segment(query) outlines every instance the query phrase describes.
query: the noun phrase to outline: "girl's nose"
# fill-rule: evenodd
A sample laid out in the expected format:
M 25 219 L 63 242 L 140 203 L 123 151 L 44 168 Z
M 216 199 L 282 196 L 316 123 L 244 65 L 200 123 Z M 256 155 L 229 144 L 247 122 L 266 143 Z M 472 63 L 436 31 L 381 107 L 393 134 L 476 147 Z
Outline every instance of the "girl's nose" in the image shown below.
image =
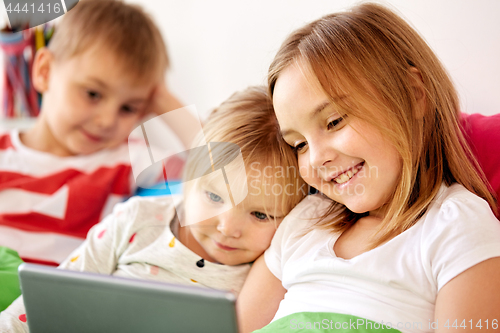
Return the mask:
M 315 142 L 309 142 L 308 145 L 310 164 L 313 168 L 318 169 L 325 167 L 336 158 L 338 154 L 332 146 L 331 148 L 328 144 Z
M 217 227 L 217 230 L 222 233 L 225 237 L 237 238 L 241 237 L 242 233 L 243 226 L 242 217 L 239 217 L 231 211 L 234 209 L 230 209 L 230 210 L 226 212 L 219 215 L 219 219 Z

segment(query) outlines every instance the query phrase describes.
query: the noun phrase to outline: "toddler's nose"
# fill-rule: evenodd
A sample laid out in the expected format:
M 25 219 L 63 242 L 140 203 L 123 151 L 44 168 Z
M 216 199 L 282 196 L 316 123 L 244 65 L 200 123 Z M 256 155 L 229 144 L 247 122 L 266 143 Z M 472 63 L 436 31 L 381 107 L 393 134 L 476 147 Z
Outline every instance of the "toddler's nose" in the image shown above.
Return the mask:
M 220 215 L 217 227 L 217 230 L 227 237 L 237 238 L 241 237 L 242 233 L 243 225 L 242 218 L 236 216 L 231 212 L 232 208 L 231 210 Z

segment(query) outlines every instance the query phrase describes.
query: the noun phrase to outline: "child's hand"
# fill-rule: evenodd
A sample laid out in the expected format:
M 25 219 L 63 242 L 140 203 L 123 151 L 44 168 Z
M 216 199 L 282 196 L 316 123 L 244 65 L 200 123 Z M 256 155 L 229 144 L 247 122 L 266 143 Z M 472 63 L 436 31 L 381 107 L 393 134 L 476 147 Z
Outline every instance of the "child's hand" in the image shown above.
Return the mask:
M 153 92 L 146 111 L 147 114 L 152 113 L 158 115 L 180 108 L 184 106 L 168 89 L 165 82 L 160 82 L 155 88 Z
M 190 148 L 199 128 L 199 121 L 196 116 L 192 114 L 187 109 L 179 113 L 173 113 L 169 116 L 164 118 L 165 122 L 181 141 L 185 148 Z M 165 82 L 162 82 L 156 86 L 146 109 L 146 114 L 161 115 L 168 112 L 184 107 L 184 106 L 168 89 Z

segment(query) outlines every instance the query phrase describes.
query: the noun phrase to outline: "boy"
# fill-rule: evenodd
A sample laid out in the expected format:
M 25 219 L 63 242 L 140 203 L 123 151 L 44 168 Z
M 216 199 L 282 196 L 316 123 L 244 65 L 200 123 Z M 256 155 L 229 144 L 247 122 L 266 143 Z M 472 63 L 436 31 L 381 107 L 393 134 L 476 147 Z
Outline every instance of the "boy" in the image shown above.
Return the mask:
M 47 48 L 37 51 L 33 67 L 33 83 L 36 89 L 43 94 L 41 113 L 33 128 L 25 132 L 13 131 L 0 136 L 0 244 L 16 250 L 25 261 L 57 265 L 82 243 L 89 229 L 111 211 L 114 204 L 131 195 L 136 186 L 130 169 L 135 156 L 130 156 L 126 141 L 131 131 L 152 105 L 160 106 L 164 112 L 181 106 L 162 83 L 169 63 L 164 42 L 155 24 L 140 8 L 118 1 L 84 0 L 66 14 Z M 190 140 L 189 133 L 173 127 L 185 145 Z M 153 184 L 160 176 L 154 172 L 149 178 Z M 178 169 L 181 161 L 175 160 L 168 163 Z

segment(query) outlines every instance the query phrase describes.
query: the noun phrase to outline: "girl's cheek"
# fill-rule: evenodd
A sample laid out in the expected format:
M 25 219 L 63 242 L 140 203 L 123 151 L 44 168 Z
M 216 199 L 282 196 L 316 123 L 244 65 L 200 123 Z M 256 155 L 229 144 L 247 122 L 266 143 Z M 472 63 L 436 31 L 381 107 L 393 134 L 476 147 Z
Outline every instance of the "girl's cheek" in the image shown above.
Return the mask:
M 299 173 L 300 174 L 302 178 L 308 178 L 309 172 L 310 174 L 309 170 L 311 167 L 308 160 L 305 156 L 306 155 L 299 155 L 298 159 Z
M 299 174 L 304 181 L 308 184 L 311 185 L 316 183 L 316 179 L 315 179 L 317 176 L 315 170 L 308 164 L 303 164 L 299 163 Z

